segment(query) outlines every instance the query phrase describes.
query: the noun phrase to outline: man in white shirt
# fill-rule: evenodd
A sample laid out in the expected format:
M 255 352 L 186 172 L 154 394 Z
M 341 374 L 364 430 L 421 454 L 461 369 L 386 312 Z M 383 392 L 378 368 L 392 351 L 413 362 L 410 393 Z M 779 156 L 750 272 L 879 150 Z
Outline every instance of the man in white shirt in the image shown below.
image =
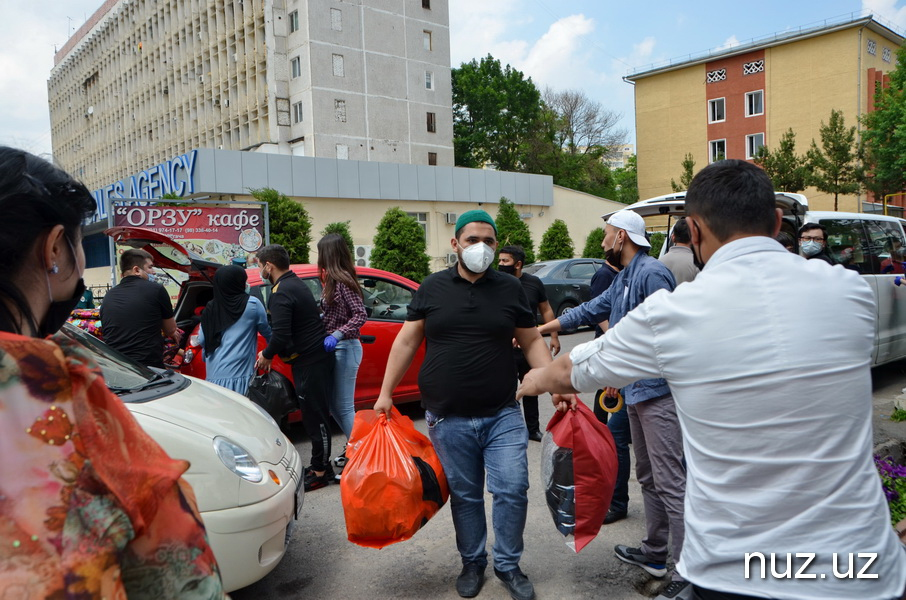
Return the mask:
M 763 598 L 816 599 L 900 599 L 906 585 L 906 555 L 891 526 L 889 512 L 872 460 L 870 359 L 873 344 L 875 301 L 870 287 L 855 272 L 793 255 L 774 241 L 783 214 L 776 209 L 772 185 L 762 170 L 744 161 L 726 160 L 709 165 L 695 177 L 686 195 L 686 211 L 695 250 L 706 266 L 694 281 L 668 292 L 656 292 L 597 340 L 579 346 L 547 368 L 530 371 L 518 393 L 589 391 L 605 386 L 619 387 L 641 378 L 664 377 L 671 388 L 682 428 L 688 469 L 685 508 L 685 542 L 678 569 L 700 600 Z M 803 306 L 788 299 L 813 298 L 818 289 L 822 300 Z

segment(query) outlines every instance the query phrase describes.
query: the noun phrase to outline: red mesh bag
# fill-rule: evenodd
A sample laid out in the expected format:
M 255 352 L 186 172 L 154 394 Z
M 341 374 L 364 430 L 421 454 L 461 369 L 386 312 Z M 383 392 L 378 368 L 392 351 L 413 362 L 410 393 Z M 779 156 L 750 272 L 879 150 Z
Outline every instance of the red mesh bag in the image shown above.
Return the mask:
M 415 429 L 411 419 L 402 415 L 393 407 L 389 421 L 382 413 L 379 417 L 373 410 L 363 410 L 356 413 L 353 429 L 346 453 L 348 460 L 341 477 L 341 495 L 349 541 L 365 547 L 379 548 L 411 538 L 447 501 L 449 494 L 446 480 L 439 460 L 429 439 Z
M 542 445 L 542 480 L 548 506 L 557 528 L 567 539 L 567 545 L 578 552 L 596 536 L 609 509 L 618 469 L 615 444 L 609 429 L 595 417 L 592 411 L 579 400 L 576 411 L 556 412 L 550 421 Z

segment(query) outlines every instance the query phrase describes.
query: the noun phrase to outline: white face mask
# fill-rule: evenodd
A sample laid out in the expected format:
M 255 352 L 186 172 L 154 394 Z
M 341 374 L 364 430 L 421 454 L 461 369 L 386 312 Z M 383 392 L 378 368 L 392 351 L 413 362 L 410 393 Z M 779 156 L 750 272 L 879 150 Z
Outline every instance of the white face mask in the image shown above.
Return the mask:
M 813 256 L 817 254 L 822 250 L 822 246 L 819 242 L 810 240 L 810 241 L 803 242 L 800 246 L 800 250 L 804 256 L 809 257 Z
M 487 244 L 480 242 L 466 247 L 459 246 L 462 248 L 461 258 L 465 267 L 470 271 L 477 274 L 485 272 L 494 260 L 494 250 L 490 248 Z

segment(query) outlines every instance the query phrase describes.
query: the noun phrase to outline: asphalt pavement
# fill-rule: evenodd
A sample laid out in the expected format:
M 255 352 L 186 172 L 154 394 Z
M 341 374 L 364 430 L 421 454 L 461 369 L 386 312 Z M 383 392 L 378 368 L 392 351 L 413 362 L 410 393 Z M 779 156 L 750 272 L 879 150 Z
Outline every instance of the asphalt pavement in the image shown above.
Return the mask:
M 448 504 L 411 539 L 379 550 L 360 547 L 347 540 L 339 484 L 306 493 L 304 506 L 285 557 L 274 571 L 256 584 L 230 593 L 235 600 L 266 600 L 310 598 L 356 600 L 413 599 L 459 599 L 453 585 L 461 567 Z M 644 518 L 639 486 L 632 472 L 628 519 L 603 527 L 596 538 L 578 554 L 567 547 L 563 536 L 556 530 L 545 501 L 540 477 L 541 443 L 529 442 L 530 483 L 528 517 L 524 535 L 525 547 L 521 567 L 535 585 L 537 599 L 591 599 L 634 600 L 653 597 L 669 581 L 652 578 L 641 569 L 617 560 L 612 550 L 615 544 L 638 545 L 644 533 Z M 880 445 L 899 445 L 906 437 L 906 424 L 889 421 L 896 397 L 906 385 L 906 361 L 874 369 L 875 441 Z M 478 598 L 488 600 L 506 600 L 510 596 L 489 567 L 485 584 Z M 310 459 L 310 445 L 301 427 L 295 426 L 290 435 L 305 463 Z M 416 402 L 400 407 L 422 433 L 427 433 L 422 412 Z M 564 352 L 593 337 L 589 330 L 561 337 Z M 548 394 L 539 399 L 543 424 L 554 414 Z M 333 438 L 335 453 L 346 441 L 336 428 Z M 486 508 L 490 524 L 491 495 L 486 494 Z M 591 393 L 580 396 L 591 407 Z M 489 554 L 494 534 L 489 533 Z

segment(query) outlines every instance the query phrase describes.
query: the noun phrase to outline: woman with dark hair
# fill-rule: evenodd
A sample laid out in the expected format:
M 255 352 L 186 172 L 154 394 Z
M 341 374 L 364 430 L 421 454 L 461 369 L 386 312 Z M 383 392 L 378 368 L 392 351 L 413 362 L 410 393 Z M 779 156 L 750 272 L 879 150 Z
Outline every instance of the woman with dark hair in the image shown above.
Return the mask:
M 257 353 L 257 333 L 261 334 L 270 342 L 271 329 L 264 306 L 259 300 L 246 293 L 246 270 L 234 264 L 217 269 L 213 279 L 213 298 L 202 313 L 199 342 L 203 347 L 206 369 L 206 380 L 244 395 L 247 393 L 250 380 L 254 373 L 254 366 Z
M 170 459 L 136 422 L 119 398 L 111 394 L 89 352 L 63 334 L 55 335 L 83 294 L 85 261 L 79 226 L 95 212 L 95 201 L 84 186 L 50 163 L 23 151 L 0 146 L 0 213 L 4 220 L 0 243 L 0 399 L 0 554 L 3 558 L 0 597 L 25 595 L 36 598 L 223 598 L 221 579 L 198 512 L 192 488 L 180 478 L 189 463 Z
M 334 393 L 330 406 L 330 411 L 348 439 L 351 434 L 355 412 L 354 405 L 355 382 L 363 351 L 359 336 L 360 329 L 367 319 L 361 288 L 358 282 L 351 254 L 344 238 L 337 234 L 328 234 L 317 243 L 319 274 L 323 285 L 321 301 L 325 329 L 328 333 L 324 341 L 325 350 L 336 350 L 336 364 L 334 374 Z

